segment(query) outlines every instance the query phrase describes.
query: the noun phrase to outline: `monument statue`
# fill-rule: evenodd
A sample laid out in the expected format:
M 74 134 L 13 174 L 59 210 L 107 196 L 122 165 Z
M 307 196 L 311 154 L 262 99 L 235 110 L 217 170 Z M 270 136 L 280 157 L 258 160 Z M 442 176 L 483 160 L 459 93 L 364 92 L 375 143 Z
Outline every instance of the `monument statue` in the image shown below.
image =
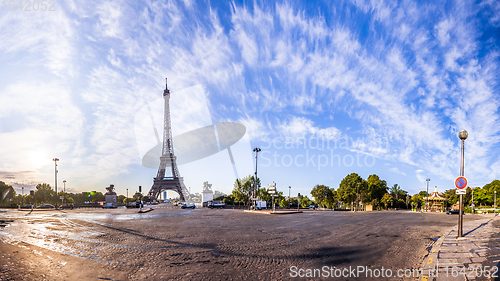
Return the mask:
M 108 192 L 107 191 L 105 195 L 116 195 L 116 192 L 114 192 L 114 185 L 112 184 L 111 183 L 109 187 L 106 187 L 106 189 Z
M 117 202 L 117 195 L 115 191 L 114 190 L 114 185 L 112 184 L 111 183 L 109 187 L 106 187 L 107 192 L 105 194 L 105 202 L 106 204 L 111 203 L 116 204 Z

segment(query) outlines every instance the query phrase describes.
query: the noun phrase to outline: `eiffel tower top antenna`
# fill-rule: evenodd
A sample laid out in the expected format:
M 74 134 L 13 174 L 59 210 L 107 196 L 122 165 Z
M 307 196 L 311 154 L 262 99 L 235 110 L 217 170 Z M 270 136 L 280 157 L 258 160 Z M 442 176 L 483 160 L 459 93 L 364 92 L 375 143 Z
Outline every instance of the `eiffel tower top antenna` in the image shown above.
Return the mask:
M 168 88 L 168 83 L 167 78 L 165 78 L 166 82 L 166 87 L 164 91 L 164 96 L 167 95 L 171 94 L 170 93 L 169 89 Z

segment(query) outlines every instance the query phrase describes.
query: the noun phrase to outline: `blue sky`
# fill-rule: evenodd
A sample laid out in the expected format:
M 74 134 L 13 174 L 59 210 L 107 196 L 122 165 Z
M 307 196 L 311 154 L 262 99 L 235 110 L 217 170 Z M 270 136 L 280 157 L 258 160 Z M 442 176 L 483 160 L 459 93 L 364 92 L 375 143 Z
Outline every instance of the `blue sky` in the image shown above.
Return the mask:
M 261 147 L 258 170 L 263 185 L 275 181 L 279 191 L 307 194 L 315 184 L 325 184 L 335 188 L 348 173 L 355 172 L 366 178 L 375 173 L 392 185 L 396 183 L 412 194 L 425 189 L 426 178 L 441 191 L 452 188 L 454 179 L 459 175 L 460 151 L 459 130 L 467 129 L 465 174 L 471 186 L 481 186 L 500 177 L 499 65 L 500 23 L 500 5 L 498 1 L 304 1 L 280 2 L 248 1 L 183 1 L 112 1 L 56 1 L 53 11 L 11 11 L 6 8 L 0 15 L 0 179 L 16 187 L 29 189 L 39 182 L 54 184 L 54 156 L 59 158 L 59 188 L 65 178 L 68 191 L 103 190 L 114 183 L 119 193 L 136 191 L 139 185 L 148 190 L 157 171 L 141 165 L 142 156 L 156 143 L 153 127 L 162 128 L 162 95 L 166 76 L 172 93 L 172 124 L 174 137 L 217 122 L 238 122 L 246 126 L 246 134 L 232 149 L 236 163 L 233 169 L 226 150 L 180 167 L 179 171 L 193 192 L 200 192 L 204 181 L 209 181 L 214 188 L 229 193 L 236 175 L 240 177 L 253 173 L 252 147 Z

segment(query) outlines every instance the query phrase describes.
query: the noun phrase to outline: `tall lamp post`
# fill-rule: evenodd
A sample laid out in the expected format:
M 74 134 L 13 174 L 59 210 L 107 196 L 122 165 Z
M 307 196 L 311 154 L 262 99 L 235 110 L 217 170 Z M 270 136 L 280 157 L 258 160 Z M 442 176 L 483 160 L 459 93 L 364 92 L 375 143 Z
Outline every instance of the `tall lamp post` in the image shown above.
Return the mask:
M 464 142 L 467 138 L 468 136 L 468 132 L 464 129 L 462 129 L 459 133 L 458 135 L 462 142 L 461 149 L 461 161 L 460 176 L 464 176 Z M 460 194 L 459 199 L 459 216 L 458 233 L 458 237 L 463 237 L 463 194 Z
M 426 194 L 427 192 L 426 197 L 426 212 L 428 209 L 428 199 L 429 195 L 428 191 L 429 183 L 430 179 L 428 178 L 426 179 L 427 183 L 427 189 Z
M 59 159 L 57 158 L 53 158 L 53 160 L 55 163 L 55 185 L 56 201 L 55 206 L 57 210 L 57 172 L 58 174 L 57 165 L 57 161 L 59 161 Z
M 65 187 L 66 180 L 63 180 L 64 192 L 63 200 L 63 204 L 67 203 L 66 202 L 66 198 L 65 200 L 66 196 Z
M 256 196 L 257 188 L 257 166 L 258 154 L 261 150 L 261 149 L 257 147 L 253 149 L 253 153 L 254 151 L 256 154 L 255 158 L 256 158 L 255 166 L 255 170 L 254 185 L 253 198 L 257 197 Z M 254 199 L 254 203 L 255 205 L 255 201 Z

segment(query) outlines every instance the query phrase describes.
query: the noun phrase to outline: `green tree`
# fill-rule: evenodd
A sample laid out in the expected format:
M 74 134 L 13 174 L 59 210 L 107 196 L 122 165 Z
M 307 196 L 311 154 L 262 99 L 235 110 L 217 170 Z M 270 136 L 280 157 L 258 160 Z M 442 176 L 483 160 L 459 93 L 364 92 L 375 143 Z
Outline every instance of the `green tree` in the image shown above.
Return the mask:
M 297 198 L 290 198 L 290 204 L 291 208 L 297 208 L 298 205 Z
M 423 197 L 418 194 L 415 194 L 411 197 L 410 201 L 412 205 L 415 208 L 422 207 L 424 205 L 425 201 L 424 202 Z
M 55 192 L 50 185 L 46 183 L 41 183 L 43 184 L 39 184 L 36 186 L 35 195 L 35 201 L 37 204 L 46 203 L 55 204 L 56 193 Z
M 463 198 L 463 201 L 465 205 L 470 205 L 472 200 L 472 189 L 471 187 L 467 187 L 466 189 L 466 193 Z
M 385 180 L 381 180 L 378 175 L 374 174 L 368 177 L 367 182 L 367 189 L 369 196 L 370 201 L 373 201 L 374 199 L 378 199 L 379 203 L 382 198 L 387 192 L 387 184 Z
M 488 205 L 492 205 L 493 207 L 494 201 L 494 193 L 496 190 L 497 194 L 497 206 L 498 204 L 498 196 L 500 196 L 500 180 L 493 180 L 492 182 L 487 184 L 484 187 L 483 185 L 483 189 L 487 195 L 488 198 L 487 203 Z
M 448 205 L 452 205 L 458 202 L 459 198 L 459 197 L 456 193 L 456 189 L 448 189 L 450 190 L 446 190 L 443 194 L 443 197 L 447 199 L 447 203 Z
M 300 197 L 300 204 L 301 208 L 306 208 L 314 203 L 306 196 L 302 195 Z
M 104 202 L 105 200 L 105 195 L 101 192 L 100 192 L 95 191 L 91 192 L 93 199 L 92 197 L 94 203 L 99 202 Z
M 269 194 L 266 188 L 260 188 L 257 192 L 257 198 L 259 198 L 264 201 L 266 201 L 266 204 L 271 206 L 272 198 L 271 194 Z
M 494 200 L 490 200 L 489 192 L 483 188 L 475 188 L 474 191 L 474 204 L 477 206 L 486 205 L 490 205 L 490 201 L 491 202 Z
M 142 200 L 143 195 L 137 191 L 133 196 L 132 198 L 132 202 L 134 202 L 138 200 Z
M 335 203 L 335 196 L 336 192 L 332 191 L 328 186 L 322 185 L 317 185 L 311 190 L 311 194 L 314 198 L 318 206 L 325 208 L 331 208 Z
M 407 194 L 407 192 L 402 189 L 398 184 L 394 184 L 390 189 L 390 192 L 391 194 L 396 200 L 397 201 L 402 198 L 405 198 Z
M 351 173 L 344 178 L 341 182 L 339 187 L 337 191 L 337 195 L 339 199 L 345 203 L 347 202 L 351 203 L 355 201 L 356 197 L 357 191 L 363 191 L 366 187 L 366 182 L 359 175 L 355 173 Z
M 214 200 L 223 200 L 223 199 L 226 195 L 226 194 L 220 191 L 216 190 L 214 190 L 214 195 L 213 193 Z M 201 194 L 199 197 L 201 198 Z
M 225 204 L 228 205 L 233 205 L 235 202 L 235 197 L 232 195 L 228 195 L 223 198 L 225 199 L 223 199 Z
M 250 196 L 251 196 L 254 189 L 255 182 L 254 180 L 254 176 L 250 175 L 242 179 L 236 179 L 233 189 L 232 194 L 235 198 L 235 202 L 240 202 L 244 204 L 244 205 L 248 205 L 250 201 Z M 260 181 L 258 177 L 257 180 L 257 187 L 260 187 Z
M 287 200 L 283 198 L 280 202 L 279 206 L 283 208 L 287 208 L 288 206 L 288 200 Z
M 384 204 L 385 208 L 386 210 L 389 204 L 390 205 L 394 200 L 392 196 L 388 193 L 386 193 L 382 198 L 381 203 Z

